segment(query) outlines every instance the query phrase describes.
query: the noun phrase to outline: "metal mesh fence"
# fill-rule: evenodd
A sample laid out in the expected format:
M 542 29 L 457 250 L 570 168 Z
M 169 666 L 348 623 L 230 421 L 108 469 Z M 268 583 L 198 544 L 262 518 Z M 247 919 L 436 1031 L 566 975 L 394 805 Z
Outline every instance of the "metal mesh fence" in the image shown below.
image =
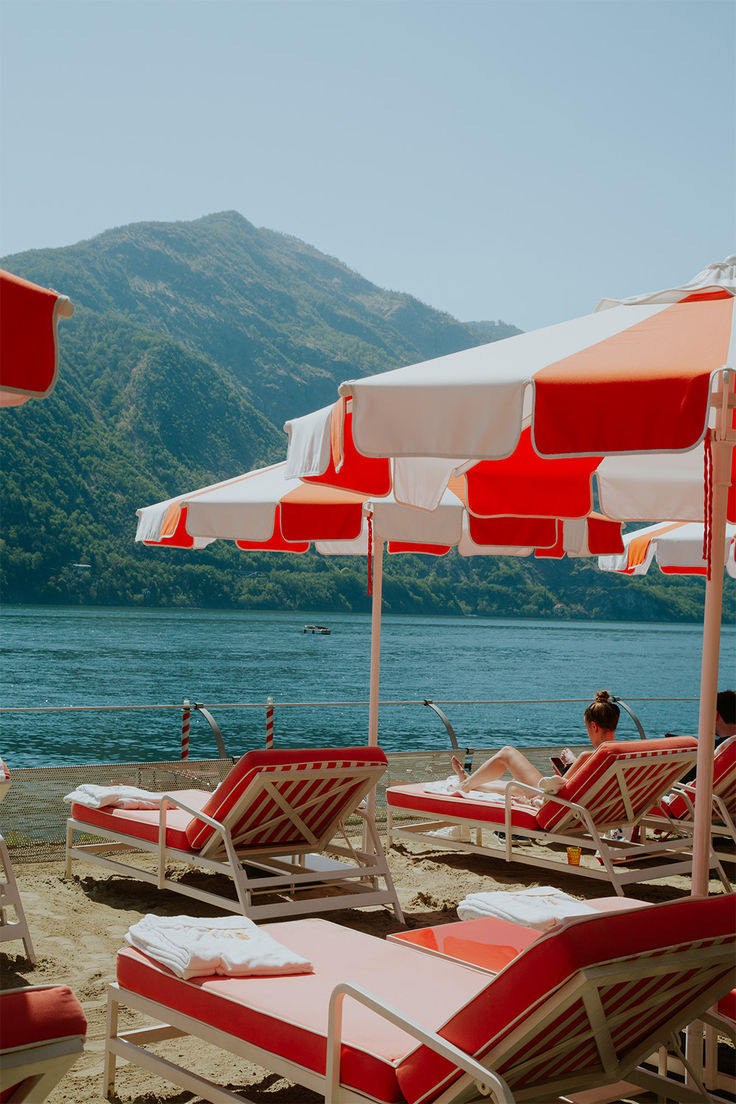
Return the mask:
M 0 808 L 0 829 L 14 862 L 48 861 L 63 857 L 65 841 L 65 825 L 71 806 L 62 799 L 81 783 L 124 784 L 156 792 L 191 789 L 213 789 L 225 778 L 233 763 L 231 759 L 214 759 L 134 763 L 77 764 L 40 768 L 17 768 L 12 771 L 12 783 Z M 380 828 L 386 821 L 386 790 L 387 786 L 442 779 L 450 774 L 452 750 L 390 754 L 388 770 L 377 787 L 376 818 Z M 524 753 L 546 774 L 549 770 L 549 748 L 525 748 Z M 460 749 L 460 757 L 467 763 L 476 766 L 497 749 Z

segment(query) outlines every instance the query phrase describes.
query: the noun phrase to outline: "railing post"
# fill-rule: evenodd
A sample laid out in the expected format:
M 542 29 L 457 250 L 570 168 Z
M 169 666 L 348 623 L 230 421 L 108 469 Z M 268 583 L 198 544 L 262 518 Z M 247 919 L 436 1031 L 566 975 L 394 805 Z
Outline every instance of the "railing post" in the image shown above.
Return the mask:
M 272 750 L 274 739 L 274 698 L 268 695 L 266 705 L 266 750 Z
M 195 702 L 193 708 L 202 714 L 208 722 L 217 744 L 219 756 L 219 758 L 224 759 L 230 758 L 228 757 L 221 732 L 214 718 L 202 703 Z
M 190 719 L 191 713 L 189 700 L 185 699 L 183 703 L 182 716 L 181 745 L 181 753 L 180 758 L 183 760 L 188 758 L 189 754 L 190 724 Z

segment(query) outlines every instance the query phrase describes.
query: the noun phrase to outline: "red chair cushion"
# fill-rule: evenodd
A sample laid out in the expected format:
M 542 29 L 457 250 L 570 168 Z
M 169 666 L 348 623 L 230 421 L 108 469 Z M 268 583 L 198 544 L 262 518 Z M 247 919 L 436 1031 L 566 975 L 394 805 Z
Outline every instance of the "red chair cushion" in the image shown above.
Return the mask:
M 0 993 L 0 1019 L 2 1023 L 2 1049 L 6 1050 L 69 1036 L 86 1036 L 87 1022 L 81 1004 L 72 990 L 64 984 L 46 987 Z
M 495 977 L 491 984 L 439 1030 L 440 1035 L 476 1057 L 482 1057 L 531 1016 L 577 972 L 602 961 L 657 951 L 665 944 L 705 946 L 709 939 L 729 939 L 724 970 L 724 990 L 729 988 L 736 967 L 733 894 L 707 899 L 687 899 L 641 910 L 616 912 L 572 921 L 539 938 Z M 554 1054 L 555 1043 L 573 1038 L 577 1015 L 579 1024 L 583 1009 L 568 1008 L 563 1016 L 553 1015 L 542 1031 L 523 1039 L 517 1049 L 505 1054 L 495 1069 L 515 1090 L 558 1075 L 562 1067 L 566 1074 L 598 1068 L 601 1062 L 594 1042 L 583 1023 L 583 1039 L 576 1039 L 574 1051 L 562 1057 Z M 605 1005 L 621 1017 L 613 1033 L 625 1050 L 636 1050 L 637 1039 L 646 1039 L 656 1027 L 684 1007 L 687 1022 L 687 1003 L 696 995 L 698 979 L 695 975 L 690 986 L 682 986 L 682 974 L 670 988 L 666 973 L 652 981 L 643 976 L 636 983 L 609 984 Z M 454 1066 L 421 1045 L 400 1064 L 397 1075 L 406 1100 L 413 1104 L 431 1100 L 458 1076 Z M 650 994 L 654 985 L 663 998 L 657 1008 L 641 998 L 643 993 Z
M 120 834 L 152 842 L 158 842 L 160 815 L 160 810 L 127 810 L 111 806 L 95 809 L 74 802 L 71 808 L 71 817 L 91 826 L 99 826 Z M 192 850 L 187 837 L 187 830 L 193 821 L 192 815 L 178 808 L 168 807 L 166 815 L 166 842 L 168 847 L 186 851 Z M 212 795 L 207 791 L 195 790 L 172 791 L 173 795 L 191 807 L 199 810 L 206 805 Z
M 325 1071 L 329 997 L 335 985 L 346 979 L 377 994 L 409 1016 L 439 1026 L 488 985 L 488 976 L 453 962 L 433 961 L 417 952 L 318 918 L 263 925 L 278 941 L 314 962 L 315 974 L 241 978 L 212 977 L 182 981 L 143 954 L 126 947 L 117 957 L 117 977 L 120 985 L 324 1075 Z M 389 1104 L 403 1100 L 396 1078 L 397 1063 L 418 1045 L 414 1039 L 348 997 L 344 1005 L 341 1078 L 347 1086 Z
M 426 813 L 431 816 L 447 815 L 456 818 L 466 818 L 474 822 L 483 822 L 496 827 L 503 826 L 505 819 L 505 810 L 503 806 L 489 801 L 426 792 L 424 783 L 406 785 L 387 788 L 387 803 L 394 808 L 410 809 Z M 514 805 L 512 809 L 512 822 L 515 827 L 535 830 L 537 826 L 536 809 L 532 806 L 526 807 Z
M 202 808 L 202 812 L 222 823 L 260 772 L 277 772 L 294 767 L 298 769 L 376 765 L 385 769 L 387 762 L 384 752 L 378 747 L 349 747 L 340 749 L 324 748 L 305 750 L 261 750 L 248 752 L 242 757 Z M 238 814 L 237 822 L 228 825 L 234 837 L 240 831 L 260 828 L 256 835 L 249 834 L 249 845 L 272 847 L 304 842 L 302 835 L 290 827 L 285 828 L 280 810 L 271 797 L 261 792 L 252 804 Z M 318 838 L 334 818 L 336 809 L 335 800 L 347 806 L 351 797 L 349 790 L 337 799 L 328 797 L 313 810 L 310 828 Z M 188 826 L 186 835 L 190 846 L 197 850 L 201 849 L 214 832 L 210 826 L 195 821 Z M 322 791 L 328 794 L 334 787 L 328 778 L 309 783 L 315 795 Z M 276 813 L 276 820 L 272 825 L 269 818 Z
M 565 783 L 557 796 L 589 807 L 596 825 L 625 823 L 628 818 L 617 781 L 613 775 L 600 789 L 596 784 L 612 766 L 624 759 L 634 760 L 634 767 L 627 767 L 627 784 L 634 808 L 634 817 L 647 813 L 651 808 L 689 768 L 691 764 L 674 762 L 668 767 L 666 761 L 668 753 L 686 750 L 696 752 L 698 743 L 691 737 L 668 737 L 670 738 L 627 741 L 609 741 L 602 744 L 588 755 L 577 771 L 573 768 L 565 777 Z M 548 830 L 558 826 L 569 814 L 565 808 L 550 798 L 539 811 L 538 822 L 540 827 Z

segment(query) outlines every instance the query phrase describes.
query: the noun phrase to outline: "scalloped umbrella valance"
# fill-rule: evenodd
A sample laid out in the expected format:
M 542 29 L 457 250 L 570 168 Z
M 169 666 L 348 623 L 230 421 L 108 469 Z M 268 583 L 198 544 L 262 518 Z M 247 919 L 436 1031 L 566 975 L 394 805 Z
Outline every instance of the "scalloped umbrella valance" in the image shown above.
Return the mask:
M 0 269 L 0 406 L 14 406 L 22 404 L 30 398 L 45 398 L 50 394 L 56 383 L 58 364 L 58 340 L 57 329 L 59 318 L 72 316 L 74 308 L 69 299 L 53 290 L 44 288 Z

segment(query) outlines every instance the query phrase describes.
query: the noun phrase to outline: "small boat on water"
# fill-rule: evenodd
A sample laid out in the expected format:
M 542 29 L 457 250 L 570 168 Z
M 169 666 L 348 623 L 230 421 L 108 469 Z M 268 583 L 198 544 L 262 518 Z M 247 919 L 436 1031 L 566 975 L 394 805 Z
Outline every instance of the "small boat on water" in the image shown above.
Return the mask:
M 303 633 L 307 633 L 328 635 L 331 633 L 331 629 L 327 626 L 314 624 L 309 624 L 304 626 Z

